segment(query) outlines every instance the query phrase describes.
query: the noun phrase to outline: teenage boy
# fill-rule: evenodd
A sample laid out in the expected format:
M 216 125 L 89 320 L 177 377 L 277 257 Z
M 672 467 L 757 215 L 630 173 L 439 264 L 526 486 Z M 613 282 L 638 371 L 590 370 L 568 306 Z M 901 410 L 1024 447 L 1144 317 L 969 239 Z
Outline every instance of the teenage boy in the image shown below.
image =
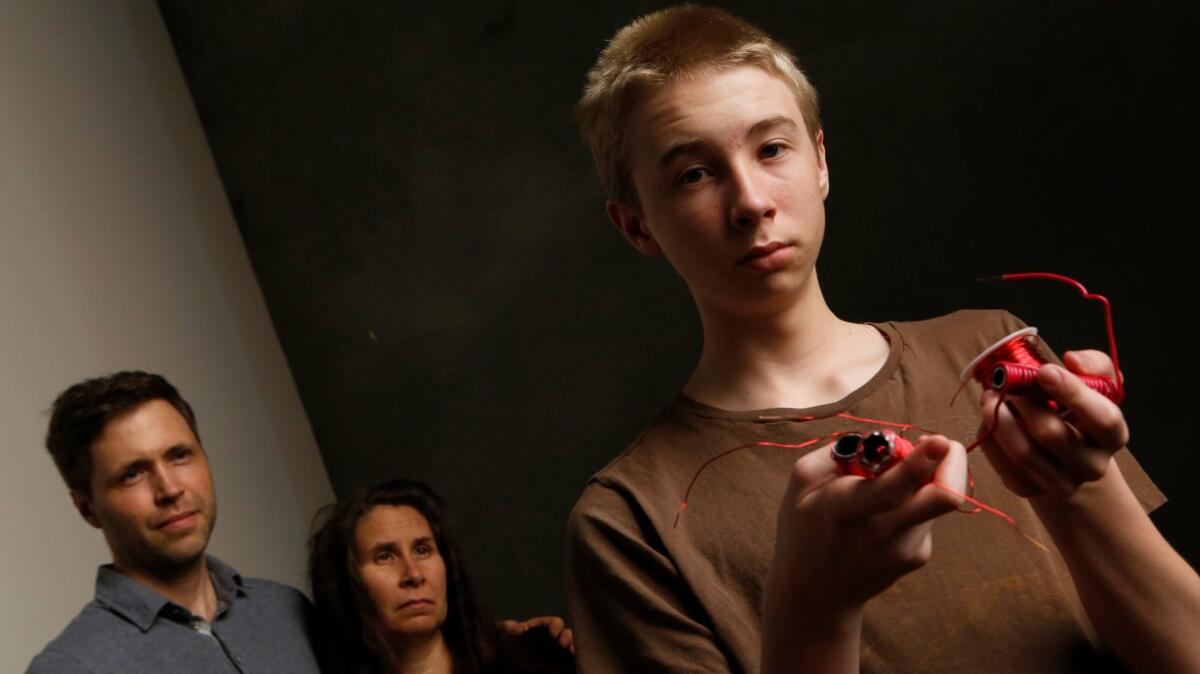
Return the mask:
M 84 521 L 102 531 L 114 561 L 98 570 L 95 598 L 33 661 L 27 671 L 32 674 L 205 672 L 315 674 L 320 671 L 309 639 L 311 604 L 298 590 L 268 581 L 242 577 L 236 570 L 205 552 L 217 516 L 213 481 L 192 408 L 163 377 L 142 372 L 121 372 L 75 384 L 54 402 L 46 444 Z
M 789 53 L 763 32 L 721 10 L 684 6 L 648 15 L 617 32 L 590 72 L 578 116 L 607 193 L 609 218 L 640 253 L 665 256 L 688 285 L 701 317 L 705 340 L 698 365 L 679 396 L 635 443 L 590 480 L 569 521 L 569 600 L 582 672 L 704 671 L 709 672 L 1086 672 L 1113 665 L 1104 648 L 1133 671 L 1200 671 L 1200 579 L 1161 537 L 1144 513 L 1165 500 L 1124 449 L 1128 430 L 1118 407 L 1081 384 L 1071 372 L 1111 374 L 1111 363 L 1098 352 L 1067 353 L 1064 367 L 1042 367 L 1037 382 L 1071 414 L 1060 417 L 1042 403 L 1018 399 L 1000 408 L 996 439 L 968 458 L 959 443 L 942 436 L 923 437 L 905 461 L 873 480 L 839 475 L 828 448 L 798 452 L 764 447 L 721 454 L 751 442 L 792 443 L 841 431 L 878 428 L 837 414 L 920 425 L 959 439 L 975 438 L 982 420 L 991 425 L 996 399 L 972 387 L 947 409 L 960 370 L 983 349 L 1021 326 L 1004 312 L 962 312 L 923 322 L 856 324 L 838 319 L 824 301 L 815 267 L 830 181 L 815 93 Z M 1010 514 L 1024 532 L 1056 552 L 1044 552 L 995 518 L 946 513 L 960 507 L 969 465 L 978 497 Z M 685 511 L 679 505 L 694 477 Z

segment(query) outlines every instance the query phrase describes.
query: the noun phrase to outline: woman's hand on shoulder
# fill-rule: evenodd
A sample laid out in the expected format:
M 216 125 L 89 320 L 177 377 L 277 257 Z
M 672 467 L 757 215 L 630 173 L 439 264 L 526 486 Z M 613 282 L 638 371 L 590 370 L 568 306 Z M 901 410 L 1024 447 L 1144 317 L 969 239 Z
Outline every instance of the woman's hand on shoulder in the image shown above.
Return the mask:
M 510 619 L 502 620 L 497 624 L 501 631 L 511 636 L 519 636 L 534 628 L 544 627 L 550 636 L 563 648 L 574 654 L 575 649 L 572 630 L 566 626 L 564 620 L 557 616 L 540 616 L 520 621 Z

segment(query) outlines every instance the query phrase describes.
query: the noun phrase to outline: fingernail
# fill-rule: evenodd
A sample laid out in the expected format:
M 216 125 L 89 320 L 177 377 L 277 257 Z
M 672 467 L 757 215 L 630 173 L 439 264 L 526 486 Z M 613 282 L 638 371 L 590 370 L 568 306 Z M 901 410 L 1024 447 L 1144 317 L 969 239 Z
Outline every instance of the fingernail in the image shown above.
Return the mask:
M 924 453 L 924 457 L 925 461 L 928 465 L 933 466 L 939 463 L 945 458 L 948 453 L 948 447 L 941 444 L 935 444 L 927 447 Z

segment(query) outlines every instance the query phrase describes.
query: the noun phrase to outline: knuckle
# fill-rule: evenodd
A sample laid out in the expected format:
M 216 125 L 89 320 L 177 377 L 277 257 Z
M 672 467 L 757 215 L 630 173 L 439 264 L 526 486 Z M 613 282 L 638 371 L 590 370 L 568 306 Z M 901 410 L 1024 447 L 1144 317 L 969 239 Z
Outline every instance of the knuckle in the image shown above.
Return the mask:
M 932 547 L 928 545 L 922 545 L 910 557 L 910 564 L 914 570 L 924 567 L 932 560 Z
M 1064 480 L 1056 484 L 1054 488 L 1059 497 L 1066 498 L 1072 496 L 1077 491 L 1080 486 L 1077 482 Z
M 905 501 L 908 495 L 892 490 L 886 490 L 880 497 L 878 502 L 881 510 L 894 510 L 900 507 Z
M 1026 443 L 1010 443 L 1001 445 L 1005 455 L 1015 464 L 1020 465 L 1024 464 L 1029 460 L 1032 453 L 1032 448 Z
M 792 486 L 797 487 L 803 486 L 806 482 L 806 474 L 804 460 L 803 458 L 793 463 L 790 479 Z
M 953 493 L 945 489 L 939 489 L 934 492 L 935 503 L 941 511 L 946 512 L 954 510 L 960 507 L 964 501 L 962 493 Z
M 887 539 L 891 532 L 878 518 L 868 518 L 861 523 L 863 535 L 870 541 L 878 541 Z
M 1015 478 L 1008 476 L 1002 476 L 1002 481 L 1006 488 L 1018 496 L 1024 498 L 1028 498 L 1038 494 L 1038 489 L 1025 480 Z
M 1086 482 L 1096 481 L 1104 477 L 1107 472 L 1108 464 L 1108 460 L 1090 460 L 1082 463 L 1079 472 L 1080 477 Z
M 932 555 L 932 548 L 928 545 L 920 545 L 913 550 L 897 556 L 895 567 L 905 574 L 921 569 L 931 561 Z

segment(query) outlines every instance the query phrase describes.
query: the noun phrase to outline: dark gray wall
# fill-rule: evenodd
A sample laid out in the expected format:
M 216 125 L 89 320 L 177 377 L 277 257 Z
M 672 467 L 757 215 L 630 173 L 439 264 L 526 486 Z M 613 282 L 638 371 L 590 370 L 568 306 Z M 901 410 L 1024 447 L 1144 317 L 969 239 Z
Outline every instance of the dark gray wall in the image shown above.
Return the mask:
M 639 259 L 606 222 L 598 185 L 569 115 L 587 68 L 614 29 L 659 3 L 478 2 L 473 4 L 164 2 L 160 3 L 336 491 L 398 475 L 426 479 L 450 502 L 475 575 L 497 613 L 520 616 L 561 609 L 563 520 L 587 477 L 624 447 L 681 385 L 699 351 L 698 324 L 685 289 L 660 260 Z M 919 318 L 961 307 L 1002 306 L 1024 316 L 1057 348 L 1105 347 L 1101 313 L 1067 289 L 1044 285 L 985 287 L 972 282 L 980 274 L 1037 269 L 1072 274 L 1113 300 L 1130 398 L 1125 406 L 1138 456 L 1174 501 L 1156 516 L 1173 541 L 1194 561 L 1200 556 L 1187 524 L 1200 513 L 1189 475 L 1199 464 L 1185 441 L 1198 362 L 1190 256 L 1198 240 L 1192 213 L 1195 144 L 1194 23 L 1178 3 L 1008 2 L 946 0 L 899 3 L 729 3 L 731 9 L 768 28 L 797 51 L 822 93 L 833 188 L 820 273 L 834 310 L 851 319 Z

